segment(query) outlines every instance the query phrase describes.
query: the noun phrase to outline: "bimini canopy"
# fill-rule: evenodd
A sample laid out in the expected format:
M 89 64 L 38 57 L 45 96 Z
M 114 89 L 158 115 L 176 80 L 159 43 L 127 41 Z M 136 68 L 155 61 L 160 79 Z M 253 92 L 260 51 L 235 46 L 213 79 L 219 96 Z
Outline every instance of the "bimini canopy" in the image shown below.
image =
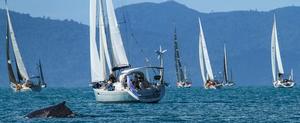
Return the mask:
M 142 71 L 148 69 L 155 69 L 160 70 L 165 68 L 159 67 L 137 67 L 139 68 L 134 68 L 122 71 L 121 74 L 119 78 L 120 82 L 123 80 L 127 79 L 125 78 L 126 76 L 131 74 L 132 73 Z

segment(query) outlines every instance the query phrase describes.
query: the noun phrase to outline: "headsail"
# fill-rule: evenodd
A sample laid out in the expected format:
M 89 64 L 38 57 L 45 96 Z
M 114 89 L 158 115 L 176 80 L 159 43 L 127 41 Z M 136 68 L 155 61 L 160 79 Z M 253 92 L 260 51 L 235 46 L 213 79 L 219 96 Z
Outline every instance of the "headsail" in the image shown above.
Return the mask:
M 96 21 L 97 1 L 95 0 L 90 0 L 90 51 L 91 69 L 91 81 L 94 82 L 104 81 L 104 78 L 101 78 L 102 72 L 101 74 L 100 65 L 100 61 L 96 40 Z
M 24 80 L 25 81 L 29 80 L 29 77 L 26 69 L 24 64 L 19 50 L 18 45 L 16 41 L 15 35 L 11 21 L 9 11 L 7 6 L 6 5 L 7 21 L 8 21 L 9 35 L 12 45 L 14 54 L 16 59 L 16 64 L 17 62 L 18 69 L 21 75 Z
M 114 8 L 112 0 L 108 0 L 106 1 L 107 7 L 107 13 L 109 24 L 110 40 L 112 44 L 113 58 L 114 63 L 114 67 L 120 67 L 129 66 L 129 63 L 126 54 L 121 35 L 118 25 Z
M 214 80 L 214 78 L 212 68 L 211 66 L 209 57 L 206 44 L 204 34 L 202 27 L 201 21 L 199 17 L 200 32 L 200 40 L 203 57 L 204 63 L 208 76 L 208 78 L 206 79 L 213 80 Z

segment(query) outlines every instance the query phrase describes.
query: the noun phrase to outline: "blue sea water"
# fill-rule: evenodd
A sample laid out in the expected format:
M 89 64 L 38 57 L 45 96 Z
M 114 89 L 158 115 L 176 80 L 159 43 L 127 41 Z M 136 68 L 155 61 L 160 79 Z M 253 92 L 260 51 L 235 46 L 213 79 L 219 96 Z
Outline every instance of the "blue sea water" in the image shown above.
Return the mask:
M 39 93 L 34 92 L 24 93 L 15 93 L 8 89 L 0 89 L 0 122 L 54 122 L 207 122 L 265 122 L 299 122 L 300 118 L 300 88 L 284 89 L 277 89 L 270 87 L 240 87 L 238 88 L 215 90 L 206 90 L 198 88 L 184 89 L 168 88 L 165 97 L 158 104 L 130 103 L 109 104 L 97 103 L 96 104 L 92 90 L 89 88 L 48 88 Z M 75 118 L 59 118 L 37 119 L 27 119 L 23 117 L 30 112 L 37 109 L 62 102 L 63 101 L 67 101 L 67 105 L 77 114 Z

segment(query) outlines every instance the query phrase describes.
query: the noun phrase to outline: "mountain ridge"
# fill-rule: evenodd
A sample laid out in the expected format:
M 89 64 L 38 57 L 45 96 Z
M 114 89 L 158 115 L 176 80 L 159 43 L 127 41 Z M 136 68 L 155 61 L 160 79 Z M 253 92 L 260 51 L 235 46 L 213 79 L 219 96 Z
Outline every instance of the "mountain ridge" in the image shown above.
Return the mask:
M 279 41 L 285 67 L 287 71 L 293 66 L 296 78 L 300 68 L 298 64 L 300 53 L 297 49 L 299 44 L 300 34 L 300 30 L 297 29 L 300 25 L 298 13 L 300 12 L 300 7 L 284 7 L 265 12 L 255 11 L 251 10 L 245 11 L 202 13 L 194 10 L 184 5 L 171 1 L 160 3 L 144 3 L 129 5 L 116 9 L 119 22 L 126 51 L 130 61 L 133 66 L 145 66 L 145 57 L 151 59 L 153 65 L 158 64 L 154 51 L 159 48 L 159 45 L 168 50 L 165 57 L 166 75 L 166 80 L 174 86 L 175 80 L 175 70 L 173 40 L 174 22 L 178 32 L 179 45 L 182 61 L 187 68 L 191 78 L 195 86 L 201 86 L 202 84 L 198 60 L 198 36 L 199 30 L 198 21 L 198 17 L 201 17 L 203 27 L 210 57 L 215 74 L 222 70 L 222 66 L 223 44 L 226 43 L 229 56 L 229 63 L 238 85 L 246 86 L 257 85 L 271 85 L 272 78 L 271 74 L 270 47 L 273 18 L 273 13 L 276 13 L 279 36 Z M 28 66 L 28 70 L 31 74 L 35 68 L 35 64 L 40 58 L 44 66 L 45 76 L 50 86 L 61 86 L 68 87 L 87 86 L 90 79 L 89 60 L 89 41 L 88 26 L 71 20 L 53 20 L 49 18 L 31 17 L 27 14 L 19 14 L 11 11 L 12 20 L 18 42 L 26 66 Z M 3 10 L 0 11 L 0 30 L 0 58 L 0 72 L 4 74 L 0 77 L 1 86 L 5 86 L 8 84 L 5 60 L 5 14 Z

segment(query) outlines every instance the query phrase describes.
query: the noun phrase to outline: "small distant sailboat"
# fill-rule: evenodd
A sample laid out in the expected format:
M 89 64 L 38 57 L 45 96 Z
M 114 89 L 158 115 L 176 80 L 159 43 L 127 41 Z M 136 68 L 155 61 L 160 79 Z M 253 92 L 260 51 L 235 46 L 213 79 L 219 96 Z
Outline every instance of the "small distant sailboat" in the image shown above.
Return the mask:
M 224 67 L 223 65 L 224 69 L 224 73 L 223 71 L 224 75 L 223 73 L 224 79 L 222 83 L 224 87 L 228 86 L 232 86 L 235 85 L 234 81 L 232 79 L 232 73 L 230 73 L 231 75 L 230 79 L 229 76 L 228 67 L 227 52 L 226 45 L 224 45 L 224 58 L 223 63 Z
M 10 82 L 10 86 L 15 92 L 32 91 L 40 91 L 41 89 L 46 87 L 46 84 L 44 80 L 44 76 L 43 75 L 41 62 L 39 61 L 38 67 L 39 75 L 30 77 L 29 76 L 27 72 L 26 68 L 23 62 L 22 58 L 15 36 L 9 12 L 7 5 L 7 1 L 6 4 L 7 23 L 6 42 L 6 47 L 7 59 L 8 73 Z M 12 61 L 12 60 L 10 56 L 10 43 L 11 43 L 14 56 L 15 60 L 15 68 Z M 15 71 L 14 72 L 14 68 L 17 70 Z M 17 75 L 14 74 L 16 73 Z
M 200 68 L 203 81 L 205 90 L 206 89 L 218 89 L 222 87 L 223 86 L 222 82 L 214 79 L 214 77 L 209 57 L 205 40 L 204 33 L 202 27 L 201 21 L 199 17 L 200 34 L 199 35 L 199 54 Z
M 284 76 L 284 71 L 281 56 L 279 46 L 277 32 L 276 21 L 275 14 L 274 16 L 274 20 L 272 33 L 271 44 L 271 56 L 272 68 L 273 82 L 273 86 L 276 88 L 290 88 L 294 86 L 295 84 L 295 82 L 293 78 L 293 70 L 291 70 L 291 73 L 288 78 L 285 79 Z M 277 68 L 276 66 L 277 64 Z
M 91 85 L 93 88 L 97 103 L 98 102 L 137 102 L 154 103 L 160 101 L 163 97 L 165 93 L 165 87 L 163 75 L 164 70 L 163 67 L 163 55 L 166 51 L 161 48 L 156 52 L 159 56 L 160 62 L 160 67 L 145 67 L 131 68 L 130 64 L 129 64 L 118 25 L 112 0 L 90 0 L 90 45 L 91 79 Z M 97 22 L 98 20 L 99 32 L 99 51 L 96 41 L 96 30 Z M 154 71 L 153 79 L 150 75 L 149 71 Z M 108 70 L 105 68 L 108 67 Z
M 179 48 L 178 46 L 177 33 L 175 28 L 174 35 L 174 41 L 175 57 L 176 73 L 177 81 L 176 86 L 179 88 L 190 88 L 192 86 L 192 82 L 188 81 L 187 75 L 186 71 L 186 67 L 184 67 L 185 69 L 183 69 L 183 67 L 181 63 L 180 59 Z

